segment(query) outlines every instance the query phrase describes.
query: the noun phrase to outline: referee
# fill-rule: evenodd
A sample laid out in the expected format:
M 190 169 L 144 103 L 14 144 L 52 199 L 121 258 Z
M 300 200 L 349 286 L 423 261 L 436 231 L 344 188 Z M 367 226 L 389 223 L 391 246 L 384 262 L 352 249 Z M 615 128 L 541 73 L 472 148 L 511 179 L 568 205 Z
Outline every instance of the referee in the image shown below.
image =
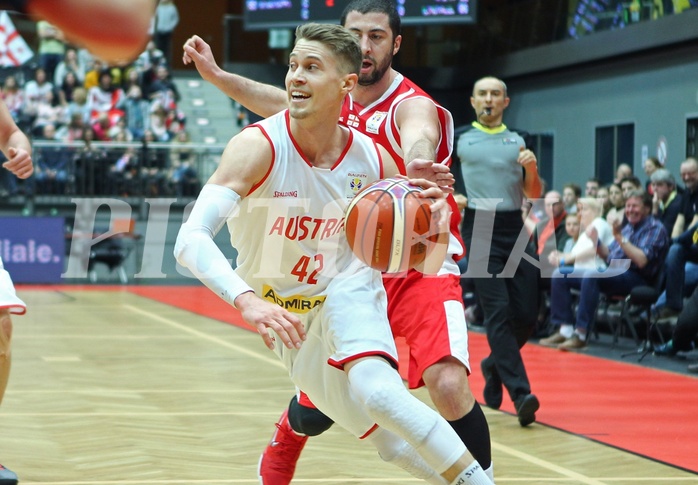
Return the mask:
M 533 395 L 520 351 L 534 329 L 537 317 L 537 267 L 525 259 L 534 260 L 536 255 L 527 232 L 523 229 L 521 206 L 526 198 L 533 199 L 541 197 L 541 184 L 537 170 L 537 160 L 532 151 L 526 149 L 524 140 L 518 133 L 511 131 L 503 123 L 503 113 L 510 101 L 505 83 L 495 77 L 485 77 L 475 82 L 471 102 L 477 117 L 471 128 L 459 137 L 457 148 L 468 204 L 464 212 L 462 229 L 464 242 L 468 250 L 468 266 L 467 277 L 472 277 L 477 295 L 483 311 L 490 353 L 480 364 L 485 378 L 484 399 L 489 407 L 497 409 L 501 406 L 504 386 L 514 403 L 520 425 L 527 426 L 535 421 L 535 414 L 539 407 L 539 400 Z

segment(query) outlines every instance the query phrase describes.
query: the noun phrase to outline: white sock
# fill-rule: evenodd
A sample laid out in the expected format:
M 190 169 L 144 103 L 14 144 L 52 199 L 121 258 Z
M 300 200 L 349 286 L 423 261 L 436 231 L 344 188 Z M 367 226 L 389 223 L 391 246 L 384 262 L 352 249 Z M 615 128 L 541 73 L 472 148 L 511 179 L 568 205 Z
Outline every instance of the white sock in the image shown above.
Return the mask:
M 570 324 L 562 324 L 560 327 L 560 333 L 563 337 L 567 338 L 571 338 L 573 336 L 574 332 L 574 326 Z
M 488 478 L 494 483 L 494 477 L 493 466 L 493 462 L 491 462 L 489 467 L 488 468 L 484 470 Z
M 449 485 L 494 485 L 494 483 L 487 475 L 477 461 L 473 461 L 466 469 L 462 471 L 454 481 Z
M 575 331 L 576 335 L 578 336 L 581 341 L 586 341 L 587 335 L 586 331 L 583 331 L 578 329 L 576 330 Z

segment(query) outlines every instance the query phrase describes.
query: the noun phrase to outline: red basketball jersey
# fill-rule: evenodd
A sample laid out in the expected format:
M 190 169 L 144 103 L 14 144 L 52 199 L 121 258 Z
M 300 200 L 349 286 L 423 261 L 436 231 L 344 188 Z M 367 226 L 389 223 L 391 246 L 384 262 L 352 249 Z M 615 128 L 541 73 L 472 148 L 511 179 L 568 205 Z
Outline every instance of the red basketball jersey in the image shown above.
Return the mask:
M 396 161 L 401 174 L 406 175 L 400 136 L 395 118 L 397 109 L 402 102 L 408 99 L 419 98 L 425 98 L 433 102 L 437 109 L 439 118 L 441 135 L 436 154 L 436 162 L 450 166 L 454 142 L 454 131 L 452 115 L 449 111 L 438 104 L 425 92 L 410 80 L 398 73 L 397 77 L 387 91 L 377 100 L 368 106 L 364 107 L 355 102 L 351 96 L 346 96 L 339 122 L 354 128 L 370 136 L 380 144 L 385 147 Z M 448 251 L 458 259 L 463 253 L 463 246 L 459 228 L 461 218 L 454 198 L 449 196 L 448 201 L 453 213 L 451 220 L 451 232 L 460 248 L 453 245 Z

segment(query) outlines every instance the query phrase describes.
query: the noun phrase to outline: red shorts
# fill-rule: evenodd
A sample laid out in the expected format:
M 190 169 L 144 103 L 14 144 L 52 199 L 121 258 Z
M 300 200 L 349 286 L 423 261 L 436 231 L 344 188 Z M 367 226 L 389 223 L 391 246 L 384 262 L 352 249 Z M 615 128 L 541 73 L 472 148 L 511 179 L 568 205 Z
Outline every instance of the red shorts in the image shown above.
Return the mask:
M 450 274 L 436 277 L 426 276 L 414 269 L 405 274 L 395 278 L 384 274 L 383 281 L 388 297 L 388 317 L 394 337 L 404 337 L 409 348 L 408 386 L 412 389 L 425 385 L 422 376 L 427 368 L 446 357 L 453 356 L 464 364 L 470 374 L 467 328 L 462 298 L 462 291 L 458 276 Z

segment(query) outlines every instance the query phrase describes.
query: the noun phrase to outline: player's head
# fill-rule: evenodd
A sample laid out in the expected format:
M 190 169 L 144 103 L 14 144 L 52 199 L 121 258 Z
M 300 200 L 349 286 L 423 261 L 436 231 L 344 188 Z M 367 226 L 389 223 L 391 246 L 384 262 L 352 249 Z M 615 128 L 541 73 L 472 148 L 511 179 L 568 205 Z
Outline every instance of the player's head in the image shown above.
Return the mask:
M 333 116 L 328 110 L 337 110 L 336 116 L 338 117 L 343 99 L 356 85 L 362 57 L 356 37 L 340 25 L 311 23 L 299 26 L 296 30 L 296 41 L 289 57 L 289 67 L 286 77 L 286 85 L 290 116 L 296 120 L 319 114 L 324 117 Z
M 398 52 L 401 44 L 400 25 L 400 17 L 393 2 L 389 0 L 354 0 L 347 5 L 341 17 L 341 24 L 358 37 L 363 56 L 363 62 L 359 78 L 359 85 L 369 86 L 380 82 L 391 68 L 394 55 Z
M 361 52 L 356 37 L 346 29 L 338 25 L 328 24 L 309 23 L 298 26 L 296 30 L 296 45 L 301 41 L 317 42 L 324 45 L 330 51 L 337 62 L 342 74 L 358 74 L 361 67 L 362 57 Z
M 345 8 L 340 19 L 340 24 L 346 27 L 347 16 L 351 12 L 356 12 L 360 14 L 377 13 L 386 15 L 388 19 L 388 23 L 393 39 L 401 34 L 401 19 L 394 2 L 390 0 L 353 0 Z

